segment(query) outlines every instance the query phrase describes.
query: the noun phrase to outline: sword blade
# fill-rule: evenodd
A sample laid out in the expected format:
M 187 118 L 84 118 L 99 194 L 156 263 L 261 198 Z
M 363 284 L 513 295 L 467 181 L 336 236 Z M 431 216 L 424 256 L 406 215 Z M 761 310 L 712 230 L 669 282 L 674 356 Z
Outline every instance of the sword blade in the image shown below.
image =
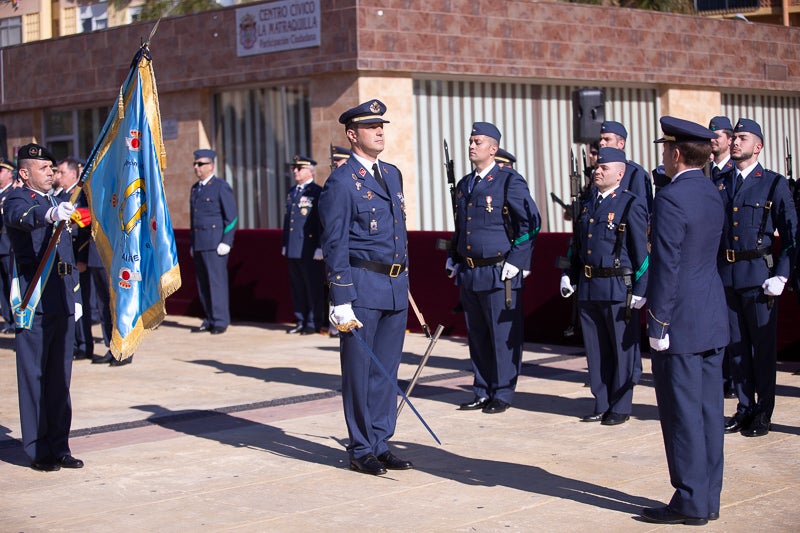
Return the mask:
M 410 396 L 430 356 L 435 345 L 443 331 L 444 327 L 440 324 L 439 324 L 430 340 L 427 348 L 418 366 L 414 375 L 405 392 L 405 397 L 401 401 L 398 407 L 397 416 L 399 416 L 405 404 L 406 397 Z
M 409 406 L 436 442 L 437 444 L 441 445 L 441 441 L 439 439 L 407 397 L 400 387 L 398 385 L 396 379 L 393 378 L 386 369 L 358 332 L 353 328 L 350 332 L 362 345 L 372 360 L 387 380 L 390 383 L 409 405 Z

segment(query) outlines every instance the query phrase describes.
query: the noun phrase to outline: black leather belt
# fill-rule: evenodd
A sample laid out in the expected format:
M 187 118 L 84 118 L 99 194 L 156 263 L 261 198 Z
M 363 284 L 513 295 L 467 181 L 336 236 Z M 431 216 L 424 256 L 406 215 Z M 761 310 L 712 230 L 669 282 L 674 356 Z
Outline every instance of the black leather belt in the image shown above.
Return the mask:
M 472 258 L 468 257 L 464 258 L 464 263 L 470 268 L 474 268 L 483 266 L 487 266 L 497 264 L 504 261 L 506 257 L 500 256 L 496 257 L 488 258 Z
M 720 255 L 725 258 L 727 262 L 734 263 L 739 261 L 750 260 L 760 258 L 771 254 L 771 246 L 749 250 L 738 251 L 731 249 L 725 249 Z
M 607 268 L 593 267 L 589 265 L 584 265 L 584 276 L 587 278 L 604 278 L 633 275 L 632 269 L 626 267 L 614 268 Z
M 57 272 L 60 277 L 64 277 L 72 274 L 73 270 L 73 266 L 71 263 L 63 262 L 57 262 Z
M 406 264 L 387 264 L 354 257 L 350 257 L 350 266 L 357 268 L 363 268 L 367 270 L 393 277 L 397 277 L 406 270 Z

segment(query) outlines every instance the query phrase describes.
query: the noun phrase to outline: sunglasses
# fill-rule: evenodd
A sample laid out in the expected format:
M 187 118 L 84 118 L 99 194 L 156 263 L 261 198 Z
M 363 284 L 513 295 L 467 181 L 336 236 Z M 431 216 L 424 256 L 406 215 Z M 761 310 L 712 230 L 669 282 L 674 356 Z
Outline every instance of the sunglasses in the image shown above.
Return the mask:
M 211 162 L 195 162 L 194 161 L 193 166 L 203 166 L 208 165 L 213 163 Z

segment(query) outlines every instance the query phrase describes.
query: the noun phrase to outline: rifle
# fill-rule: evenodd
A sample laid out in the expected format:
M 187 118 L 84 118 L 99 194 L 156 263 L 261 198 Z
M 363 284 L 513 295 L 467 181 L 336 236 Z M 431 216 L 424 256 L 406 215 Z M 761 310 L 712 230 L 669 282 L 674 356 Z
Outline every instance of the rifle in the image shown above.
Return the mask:
M 581 173 L 579 173 L 576 159 L 571 148 L 569 154 L 570 162 L 570 195 L 571 203 L 569 211 L 571 215 L 573 234 L 570 240 L 569 249 L 568 253 L 566 257 L 559 257 L 556 264 L 557 268 L 571 272 L 575 269 L 579 260 L 580 234 L 580 226 L 578 222 L 580 212 L 581 188 Z M 564 336 L 568 337 L 574 335 L 577 325 L 577 296 L 573 293 L 573 305 L 570 325 L 564 332 Z
M 445 156 L 445 164 L 447 180 L 449 187 L 453 212 L 453 216 L 456 230 L 458 228 L 457 213 L 457 203 L 455 187 L 456 184 L 454 170 L 454 163 L 450 156 L 447 142 L 443 138 L 443 144 Z
M 332 173 L 337 167 L 334 158 L 334 148 L 332 144 L 332 142 L 329 146 L 329 152 L 330 168 Z
M 785 139 L 786 157 L 785 155 L 786 177 L 788 180 L 791 191 L 792 189 L 793 197 L 797 186 L 796 181 L 793 177 L 792 166 L 792 158 L 788 136 L 786 136 Z
M 443 148 L 444 146 L 446 176 L 450 194 L 453 214 L 454 227 L 457 232 L 458 226 L 457 201 L 455 188 L 456 184 L 454 169 L 454 163 L 450 156 L 447 141 L 443 139 Z M 450 240 L 442 239 L 437 239 L 436 244 L 436 249 L 443 250 L 449 250 L 452 246 L 452 237 Z

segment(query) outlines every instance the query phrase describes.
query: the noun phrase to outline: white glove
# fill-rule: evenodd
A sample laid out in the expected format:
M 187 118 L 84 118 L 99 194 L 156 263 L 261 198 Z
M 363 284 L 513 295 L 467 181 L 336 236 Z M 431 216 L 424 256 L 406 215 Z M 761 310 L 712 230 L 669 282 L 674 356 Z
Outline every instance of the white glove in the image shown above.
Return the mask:
M 286 248 L 284 245 L 281 250 L 281 254 L 282 256 L 286 256 Z
M 323 260 L 323 253 L 321 248 L 316 248 L 314 252 L 313 259 L 319 261 Z
M 527 278 L 530 274 L 530 271 L 528 270 L 523 270 L 523 278 Z
M 634 309 L 642 309 L 646 303 L 647 300 L 646 297 L 634 295 L 632 295 L 631 300 L 631 308 Z
M 571 281 L 568 275 L 564 274 L 561 278 L 560 285 L 560 292 L 563 298 L 567 298 L 571 296 L 575 291 L 575 286 L 571 284 Z
M 504 280 L 510 279 L 516 276 L 520 272 L 519 268 L 505 261 L 501 274 L 501 281 L 506 281 Z
M 447 274 L 448 278 L 454 278 L 456 275 L 460 267 L 460 264 L 454 262 L 452 258 L 448 256 L 445 267 Z
M 657 339 L 649 336 L 649 343 L 651 348 L 656 351 L 663 351 L 668 349 L 670 344 L 669 338 L 669 334 L 665 334 L 664 339 Z
M 787 281 L 787 278 L 782 276 L 775 276 L 767 279 L 762 285 L 764 292 L 767 296 L 779 296 L 782 294 L 785 285 Z
M 354 328 L 360 328 L 364 326 L 356 317 L 352 308 L 351 303 L 344 304 L 333 306 L 329 317 L 330 321 L 339 331 L 348 332 Z
M 58 221 L 68 221 L 75 210 L 75 206 L 70 202 L 63 202 L 48 210 L 45 217 L 48 222 L 52 223 Z
M 231 248 L 231 246 L 223 242 L 220 242 L 218 246 L 216 251 L 218 255 L 222 256 L 226 255 L 230 252 Z

